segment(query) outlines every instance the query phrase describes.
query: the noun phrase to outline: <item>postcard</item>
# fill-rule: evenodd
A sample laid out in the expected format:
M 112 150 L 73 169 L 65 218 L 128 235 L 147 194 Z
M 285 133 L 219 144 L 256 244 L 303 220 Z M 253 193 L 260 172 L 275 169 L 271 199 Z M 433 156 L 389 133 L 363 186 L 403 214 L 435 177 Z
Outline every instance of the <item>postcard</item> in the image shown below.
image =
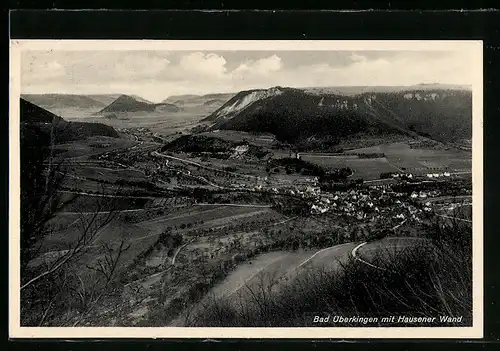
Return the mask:
M 189 41 L 145 40 L 11 40 L 10 47 L 9 327 L 10 338 L 290 338 L 294 339 L 409 338 L 481 338 L 483 334 L 483 151 L 482 41 Z

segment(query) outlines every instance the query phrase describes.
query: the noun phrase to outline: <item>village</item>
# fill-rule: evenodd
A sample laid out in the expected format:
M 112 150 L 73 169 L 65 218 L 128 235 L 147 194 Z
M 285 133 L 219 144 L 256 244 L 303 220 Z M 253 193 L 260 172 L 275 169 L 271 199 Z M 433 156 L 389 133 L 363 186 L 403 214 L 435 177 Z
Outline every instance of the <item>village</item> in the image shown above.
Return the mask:
M 135 154 L 128 152 L 126 162 L 142 170 L 159 188 L 172 190 L 191 189 L 204 189 L 208 191 L 223 191 L 252 193 L 256 195 L 283 196 L 300 200 L 305 205 L 301 215 L 310 216 L 327 214 L 338 216 L 357 223 L 378 223 L 388 227 L 404 222 L 417 224 L 440 208 L 435 208 L 435 202 L 431 199 L 438 199 L 442 196 L 470 196 L 470 179 L 463 178 L 461 174 L 452 174 L 448 172 L 431 173 L 415 175 L 409 172 L 395 172 L 388 174 L 381 174 L 380 180 L 364 181 L 349 179 L 348 176 L 339 181 L 332 181 L 331 173 L 338 175 L 338 170 L 328 171 L 322 176 L 298 175 L 292 178 L 288 177 L 284 174 L 275 174 L 272 170 L 267 174 L 260 176 L 243 173 L 236 167 L 227 167 L 221 168 L 214 166 L 209 162 L 203 162 L 189 154 L 177 153 L 163 153 L 150 148 L 145 151 Z M 243 159 L 249 148 L 247 144 L 234 148 L 232 159 Z M 290 153 L 293 158 L 301 158 L 298 153 Z M 115 161 L 124 162 L 117 154 Z M 197 202 L 196 198 L 187 202 Z

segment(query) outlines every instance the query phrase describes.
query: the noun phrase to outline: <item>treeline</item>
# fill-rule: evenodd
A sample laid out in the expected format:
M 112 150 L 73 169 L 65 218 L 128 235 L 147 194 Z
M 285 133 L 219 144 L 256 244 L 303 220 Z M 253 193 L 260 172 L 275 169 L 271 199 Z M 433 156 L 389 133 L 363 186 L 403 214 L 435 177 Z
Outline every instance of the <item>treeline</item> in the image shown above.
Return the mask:
M 235 143 L 227 141 L 223 139 L 214 137 L 210 137 L 202 135 L 183 135 L 178 138 L 162 147 L 161 151 L 187 152 L 194 153 L 201 153 L 205 152 L 214 153 L 222 153 L 229 152 L 235 146 Z
M 227 159 L 232 155 L 233 155 L 237 146 L 248 145 L 248 151 L 244 153 L 247 155 L 256 157 L 260 159 L 269 154 L 269 151 L 263 149 L 257 146 L 249 144 L 245 141 L 235 142 L 216 137 L 201 135 L 184 135 L 163 146 L 161 150 L 162 152 L 166 151 L 191 153 L 195 156 L 204 158 L 208 157 L 220 159 Z
M 345 168 L 333 169 L 335 170 L 330 170 L 320 177 L 320 182 L 336 182 L 345 181 L 347 178 L 353 174 L 353 170 L 352 169 L 348 167 L 343 167 Z
M 316 164 L 301 159 L 293 158 L 281 158 L 277 159 L 271 159 L 268 163 L 265 170 L 269 173 L 280 173 L 280 168 L 284 168 L 287 174 L 298 173 L 303 175 L 316 176 L 323 176 L 327 173 L 324 168 Z

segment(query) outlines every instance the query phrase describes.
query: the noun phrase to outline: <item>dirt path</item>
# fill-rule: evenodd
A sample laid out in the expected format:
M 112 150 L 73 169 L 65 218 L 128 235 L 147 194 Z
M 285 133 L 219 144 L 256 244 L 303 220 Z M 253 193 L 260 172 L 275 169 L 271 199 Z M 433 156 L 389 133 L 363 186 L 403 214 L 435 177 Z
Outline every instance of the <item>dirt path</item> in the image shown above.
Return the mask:
M 387 269 L 373 264 L 370 260 L 376 255 L 382 253 L 395 253 L 404 249 L 421 245 L 426 245 L 430 242 L 428 239 L 417 237 L 393 237 L 371 242 L 363 242 L 356 246 L 351 252 L 352 257 L 356 260 L 373 268 L 381 270 L 385 270 Z

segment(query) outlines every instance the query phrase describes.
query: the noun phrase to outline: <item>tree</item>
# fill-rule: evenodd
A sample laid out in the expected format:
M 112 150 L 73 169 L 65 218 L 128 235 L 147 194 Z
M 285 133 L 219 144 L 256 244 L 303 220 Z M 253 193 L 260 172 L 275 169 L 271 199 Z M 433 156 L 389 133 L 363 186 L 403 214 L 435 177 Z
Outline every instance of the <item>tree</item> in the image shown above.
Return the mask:
M 63 160 L 54 157 L 55 138 L 51 130 L 48 135 L 32 125 L 21 125 L 21 132 L 21 212 L 21 226 L 20 230 L 21 242 L 21 324 L 31 326 L 56 324 L 60 325 L 64 324 L 64 318 L 76 307 L 71 296 L 75 294 L 86 298 L 91 290 L 87 287 L 108 287 L 115 273 L 117 262 L 121 255 L 128 247 L 123 243 L 119 249 L 107 250 L 102 256 L 102 261 L 97 268 L 108 280 L 103 286 L 104 279 L 99 279 L 99 283 L 88 277 L 83 279 L 81 272 L 83 268 L 79 266 L 79 261 L 85 254 L 98 249 L 95 241 L 101 232 L 113 219 L 117 213 L 115 200 L 112 195 L 92 197 L 96 200 L 89 208 L 81 208 L 75 220 L 70 225 L 52 224 L 57 218 L 57 213 L 78 201 L 78 196 L 68 194 L 63 192 L 65 182 L 69 169 Z M 77 227 L 75 237 L 57 251 L 42 253 L 42 248 L 46 247 L 47 238 L 56 233 L 55 228 L 62 232 L 71 226 Z M 95 299 L 99 294 L 103 295 L 108 289 L 102 289 L 99 293 L 86 302 L 82 311 L 90 311 L 101 298 Z M 105 194 L 105 184 L 101 190 L 95 193 Z M 79 318 L 84 318 L 86 312 Z

